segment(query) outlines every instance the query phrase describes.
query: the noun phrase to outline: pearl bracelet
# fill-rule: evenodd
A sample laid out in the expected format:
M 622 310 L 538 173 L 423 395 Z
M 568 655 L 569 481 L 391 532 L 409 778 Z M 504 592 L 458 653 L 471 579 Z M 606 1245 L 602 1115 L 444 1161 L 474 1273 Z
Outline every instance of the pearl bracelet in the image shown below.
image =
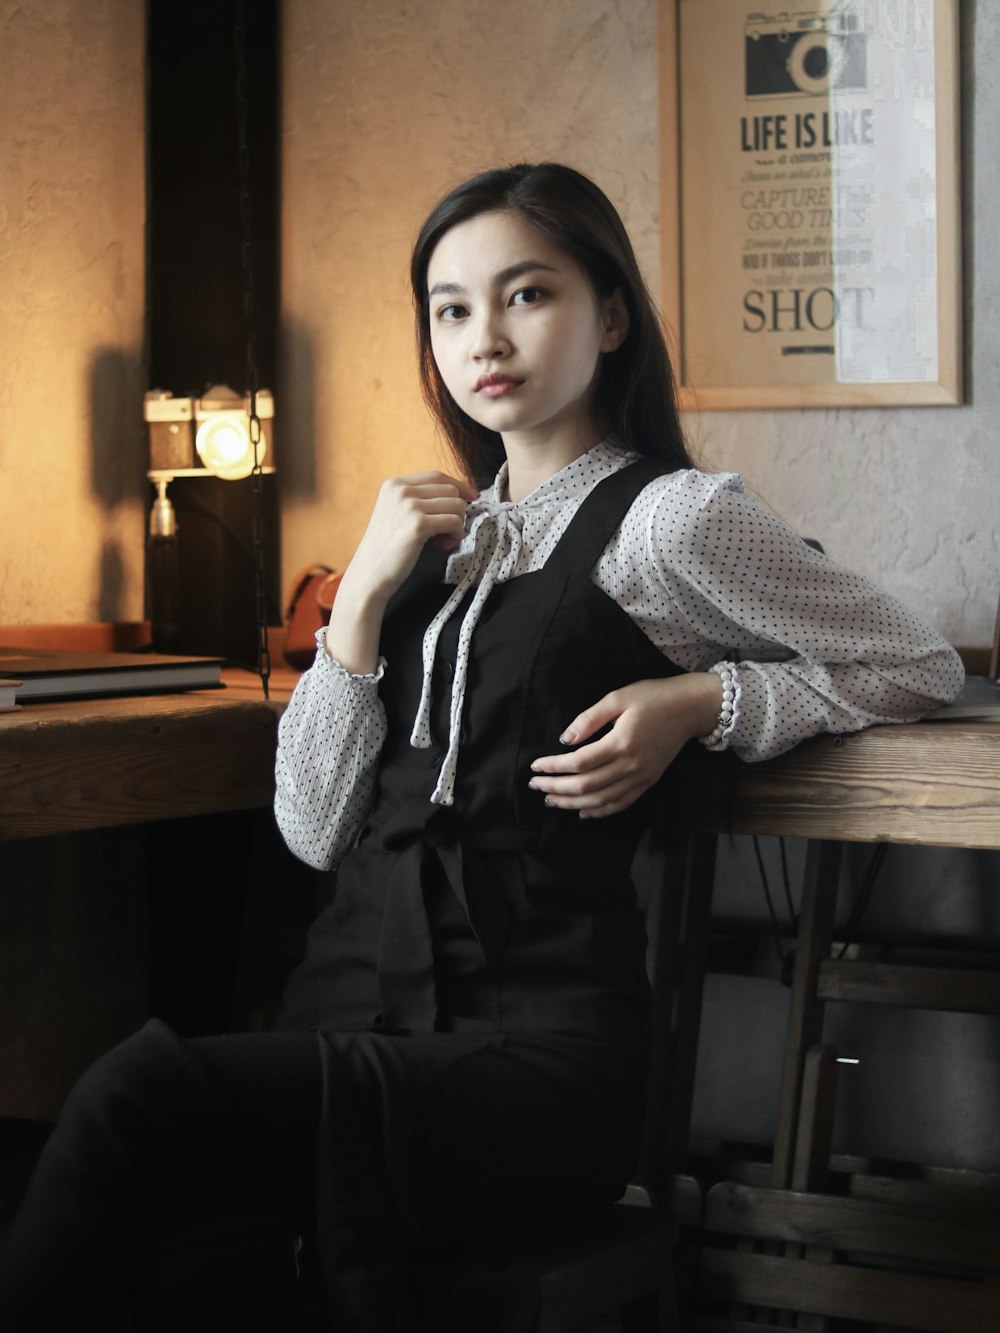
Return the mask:
M 728 733 L 734 722 L 736 687 L 732 663 L 722 662 L 711 667 L 710 672 L 719 676 L 722 684 L 723 696 L 719 716 L 714 730 L 701 738 L 701 742 L 707 749 L 718 751 L 725 750 L 728 745 Z

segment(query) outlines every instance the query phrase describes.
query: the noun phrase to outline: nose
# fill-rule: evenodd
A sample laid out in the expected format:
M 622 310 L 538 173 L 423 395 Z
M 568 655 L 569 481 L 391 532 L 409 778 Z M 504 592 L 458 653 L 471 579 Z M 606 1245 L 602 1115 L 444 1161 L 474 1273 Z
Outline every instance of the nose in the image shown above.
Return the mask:
M 483 313 L 475 329 L 470 350 L 472 358 L 477 361 L 490 361 L 506 357 L 510 351 L 510 345 L 503 329 L 501 319 L 496 312 L 489 310 Z

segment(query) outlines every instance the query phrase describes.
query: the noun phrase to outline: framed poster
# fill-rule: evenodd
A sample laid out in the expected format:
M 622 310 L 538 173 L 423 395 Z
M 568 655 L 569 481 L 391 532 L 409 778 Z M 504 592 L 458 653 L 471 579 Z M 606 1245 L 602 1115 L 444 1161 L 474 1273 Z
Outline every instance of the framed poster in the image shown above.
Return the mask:
M 779 9 L 761 0 L 660 0 L 663 310 L 676 339 L 675 360 L 683 407 L 705 409 L 958 404 L 962 394 L 958 113 L 958 0 L 800 0 L 798 9 Z

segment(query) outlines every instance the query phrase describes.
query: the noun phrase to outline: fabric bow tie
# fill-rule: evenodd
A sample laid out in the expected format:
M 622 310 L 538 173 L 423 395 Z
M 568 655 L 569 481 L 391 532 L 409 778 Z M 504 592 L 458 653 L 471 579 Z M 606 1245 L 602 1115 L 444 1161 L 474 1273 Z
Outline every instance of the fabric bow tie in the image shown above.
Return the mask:
M 464 549 L 450 559 L 447 577 L 458 580 L 450 595 L 425 632 L 422 648 L 423 677 L 421 697 L 410 740 L 412 747 L 427 748 L 431 743 L 430 716 L 433 666 L 441 632 L 470 587 L 478 582 L 478 586 L 460 626 L 451 696 L 448 745 L 431 800 L 435 804 L 452 805 L 471 638 L 486 600 L 495 584 L 509 579 L 517 566 L 522 544 L 523 515 L 515 505 L 481 497 L 468 506 L 470 525 L 462 545 Z

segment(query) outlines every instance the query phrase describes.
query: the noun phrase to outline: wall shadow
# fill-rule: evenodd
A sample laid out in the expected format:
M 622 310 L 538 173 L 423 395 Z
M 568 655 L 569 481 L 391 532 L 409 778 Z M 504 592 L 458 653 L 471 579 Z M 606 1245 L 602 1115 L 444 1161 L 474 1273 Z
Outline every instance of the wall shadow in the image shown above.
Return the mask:
M 88 380 L 89 486 L 92 494 L 109 517 L 126 502 L 140 500 L 145 511 L 148 486 L 146 479 L 146 444 L 141 385 L 142 365 L 140 357 L 116 347 L 97 348 L 90 361 Z M 96 607 L 99 620 L 122 621 L 130 566 L 137 564 L 141 578 L 144 560 L 144 531 L 140 529 L 135 532 L 135 549 L 126 549 L 118 536 L 105 533 L 99 562 Z
M 275 410 L 276 414 L 275 447 L 280 493 L 285 496 L 314 497 L 317 489 L 317 455 L 315 401 L 315 354 L 312 334 L 305 325 L 293 320 L 282 322 L 279 333 L 279 350 Z
M 89 384 L 88 401 L 90 452 L 90 490 L 103 508 L 110 511 L 126 500 L 145 495 L 146 484 L 145 473 L 146 443 L 143 417 L 140 358 L 115 347 L 102 347 L 92 355 L 88 376 Z

